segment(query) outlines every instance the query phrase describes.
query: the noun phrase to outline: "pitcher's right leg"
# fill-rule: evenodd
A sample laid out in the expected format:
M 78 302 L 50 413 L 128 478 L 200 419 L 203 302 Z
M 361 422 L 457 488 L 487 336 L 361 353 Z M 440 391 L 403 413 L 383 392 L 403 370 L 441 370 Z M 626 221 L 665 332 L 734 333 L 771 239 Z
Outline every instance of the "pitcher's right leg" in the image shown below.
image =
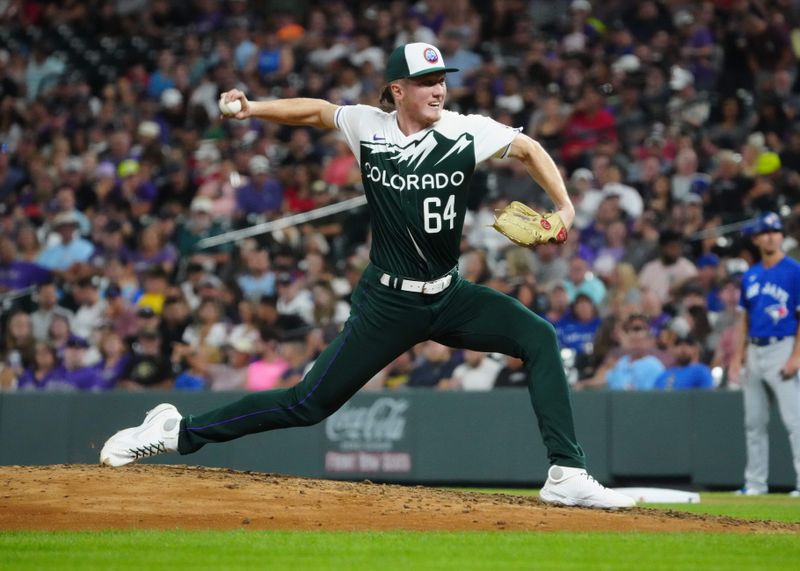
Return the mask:
M 396 357 L 421 340 L 418 330 L 424 321 L 410 307 L 402 311 L 385 306 L 381 298 L 389 293 L 360 285 L 354 297 L 354 307 L 344 329 L 323 352 L 303 380 L 292 388 L 267 391 L 247 395 L 238 401 L 198 416 L 188 416 L 183 419 L 177 451 L 183 454 L 194 452 L 207 443 L 228 441 L 249 434 L 282 428 L 311 425 L 321 421 L 337 410 L 371 378 Z
M 429 313 L 425 305 L 416 303 L 419 298 L 385 289 L 375 280 L 362 280 L 353 295 L 351 315 L 342 332 L 322 353 L 304 379 L 296 387 L 250 394 L 232 403 L 201 415 L 182 417 L 172 405 L 161 404 L 147 415 L 142 425 L 120 431 L 107 441 L 101 454 L 101 463 L 113 466 L 122 466 L 144 457 L 169 452 L 191 453 L 212 442 L 224 442 L 249 434 L 280 428 L 309 425 L 321 421 L 340 407 L 386 364 L 424 338 L 427 333 Z

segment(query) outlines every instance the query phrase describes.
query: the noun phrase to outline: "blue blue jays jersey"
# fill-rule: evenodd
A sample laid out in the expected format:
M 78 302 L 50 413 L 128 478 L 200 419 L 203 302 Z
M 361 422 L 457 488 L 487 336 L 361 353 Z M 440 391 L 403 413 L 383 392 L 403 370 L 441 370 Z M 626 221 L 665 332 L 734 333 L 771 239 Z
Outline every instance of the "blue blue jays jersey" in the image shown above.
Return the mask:
M 798 311 L 800 307 L 800 263 L 787 256 L 774 266 L 767 269 L 760 263 L 755 264 L 745 273 L 743 278 L 739 305 L 747 311 L 749 324 L 748 335 L 752 337 L 795 336 L 798 326 Z

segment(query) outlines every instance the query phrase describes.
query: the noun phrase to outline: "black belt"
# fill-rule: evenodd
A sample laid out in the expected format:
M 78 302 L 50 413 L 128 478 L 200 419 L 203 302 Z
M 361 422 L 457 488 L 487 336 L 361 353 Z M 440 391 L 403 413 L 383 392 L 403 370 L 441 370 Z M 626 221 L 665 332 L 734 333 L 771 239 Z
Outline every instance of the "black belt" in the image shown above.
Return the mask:
M 787 336 L 773 336 L 771 337 L 750 337 L 749 342 L 754 345 L 762 347 L 774 344 L 779 342 L 787 338 Z

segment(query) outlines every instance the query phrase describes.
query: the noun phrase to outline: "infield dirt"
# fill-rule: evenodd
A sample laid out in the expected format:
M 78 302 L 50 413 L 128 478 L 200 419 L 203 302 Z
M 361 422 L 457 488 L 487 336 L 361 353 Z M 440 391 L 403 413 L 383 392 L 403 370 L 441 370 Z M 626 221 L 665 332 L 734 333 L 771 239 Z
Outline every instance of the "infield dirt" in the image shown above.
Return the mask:
M 746 521 L 725 517 L 701 516 L 680 512 L 643 509 L 616 511 L 549 507 L 533 497 L 452 491 L 432 488 L 319 480 L 259 473 L 185 466 L 136 465 L 117 469 L 86 465 L 60 465 L 52 466 L 0 466 L 0 530 L 193 529 L 237 529 L 371 531 L 387 530 L 460 531 L 464 530 L 670 532 L 800 533 L 800 524 Z

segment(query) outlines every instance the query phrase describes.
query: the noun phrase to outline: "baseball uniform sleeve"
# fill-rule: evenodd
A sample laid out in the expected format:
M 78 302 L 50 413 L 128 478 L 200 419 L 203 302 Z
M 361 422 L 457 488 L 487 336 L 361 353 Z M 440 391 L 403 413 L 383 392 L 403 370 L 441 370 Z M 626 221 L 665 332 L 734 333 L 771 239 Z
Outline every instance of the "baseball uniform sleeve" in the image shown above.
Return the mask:
M 334 118 L 335 126 L 344 134 L 346 142 L 360 164 L 360 155 L 361 141 L 369 139 L 381 123 L 386 113 L 377 108 L 366 105 L 348 105 L 339 107 L 335 113 Z
M 502 124 L 490 118 L 479 115 L 468 115 L 463 117 L 467 124 L 467 130 L 474 136 L 474 145 L 477 164 L 491 158 L 506 158 L 512 141 L 521 130 L 521 128 L 513 128 Z

